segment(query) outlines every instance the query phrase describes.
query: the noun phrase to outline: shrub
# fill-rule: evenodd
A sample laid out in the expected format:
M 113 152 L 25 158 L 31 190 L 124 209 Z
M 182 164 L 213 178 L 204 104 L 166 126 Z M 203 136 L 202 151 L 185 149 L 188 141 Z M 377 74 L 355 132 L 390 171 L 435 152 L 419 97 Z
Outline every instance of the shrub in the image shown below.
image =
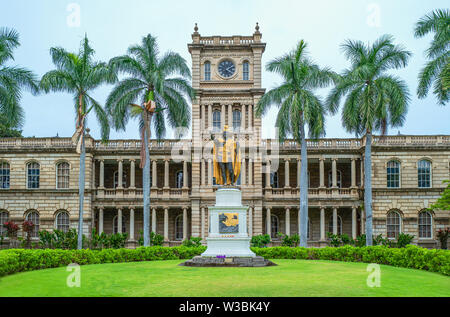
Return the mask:
M 450 231 L 450 227 L 448 227 L 444 229 L 439 229 L 437 232 L 437 237 L 440 241 L 441 245 L 441 249 L 447 249 L 447 242 Z
M 399 248 L 403 248 L 410 244 L 414 238 L 414 235 L 404 234 L 405 233 L 400 233 L 397 239 L 397 243 L 394 245 Z
M 278 233 L 278 237 L 279 235 L 282 239 L 282 246 L 292 247 L 296 247 L 299 244 L 300 238 L 298 234 L 290 235 L 292 236 L 281 234 L 283 233 Z
M 13 238 L 17 237 L 17 233 L 19 229 L 19 226 L 13 222 L 11 221 L 7 222 L 6 222 L 3 224 L 7 231 L 7 235 L 9 238 Z
M 150 245 L 153 246 L 162 246 L 164 241 L 164 237 L 161 235 L 154 232 L 150 232 Z M 139 235 L 138 242 L 139 246 L 143 246 L 144 245 L 143 232 L 142 230 L 139 231 Z
M 258 247 L 263 248 L 261 247 L 266 247 L 269 242 L 270 244 L 271 240 L 270 235 L 266 234 L 264 235 L 257 235 L 252 237 L 251 242 L 252 247 Z
M 202 238 L 198 237 L 190 237 L 192 238 L 183 241 L 182 244 L 183 246 L 190 247 L 197 247 L 201 246 L 201 244 Z
M 328 232 L 327 235 L 330 240 L 329 242 L 331 246 L 335 247 L 339 247 L 341 243 L 341 239 L 340 239 L 339 235 L 333 234 L 330 232 Z

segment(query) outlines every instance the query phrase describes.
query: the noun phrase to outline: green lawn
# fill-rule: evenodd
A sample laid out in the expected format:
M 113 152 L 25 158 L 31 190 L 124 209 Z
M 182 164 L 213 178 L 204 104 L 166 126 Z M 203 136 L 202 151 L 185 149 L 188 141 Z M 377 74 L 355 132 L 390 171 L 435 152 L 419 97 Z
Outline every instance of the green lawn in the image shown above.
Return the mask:
M 5 277 L 0 279 L 0 296 L 87 296 L 175 296 L 188 297 L 205 296 L 224 297 L 247 296 L 418 296 L 450 296 L 450 278 L 436 273 L 381 265 L 381 288 L 371 288 L 366 285 L 367 273 L 367 264 L 324 261 L 287 260 L 275 260 L 278 266 L 258 268 L 199 268 L 176 266 L 182 261 L 161 261 L 81 266 L 81 288 L 70 288 L 65 285 L 68 274 L 66 267 L 21 273 Z

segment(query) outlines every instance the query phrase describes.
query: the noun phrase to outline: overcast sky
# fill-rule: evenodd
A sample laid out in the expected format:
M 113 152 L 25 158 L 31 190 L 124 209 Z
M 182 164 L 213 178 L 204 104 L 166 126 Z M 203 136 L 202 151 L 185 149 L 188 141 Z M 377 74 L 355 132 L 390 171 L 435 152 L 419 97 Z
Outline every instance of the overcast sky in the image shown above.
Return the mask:
M 399 129 L 402 134 L 450 134 L 450 108 L 437 105 L 434 95 L 419 101 L 416 96 L 417 75 L 426 61 L 424 53 L 432 37 L 415 39 L 413 35 L 414 24 L 421 17 L 436 8 L 447 8 L 448 1 L 399 0 L 379 1 L 345 0 L 284 1 L 242 0 L 202 1 L 168 0 L 80 0 L 76 1 L 54 0 L 0 0 L 0 25 L 16 29 L 20 34 L 21 46 L 15 52 L 15 64 L 29 68 L 39 76 L 54 68 L 49 55 L 49 47 L 61 46 L 71 51 L 78 51 L 80 41 L 86 32 L 96 53 L 96 59 L 106 61 L 115 56 L 124 54 L 128 46 L 139 42 L 148 32 L 157 37 L 161 52 L 172 50 L 182 55 L 191 66 L 187 43 L 191 41 L 194 23 L 198 23 L 200 35 L 252 35 L 256 21 L 267 45 L 262 64 L 291 50 L 301 38 L 308 43 L 311 57 L 321 66 L 328 66 L 339 72 L 349 65 L 338 47 L 346 39 L 362 40 L 370 43 L 383 34 L 392 34 L 398 44 L 402 44 L 414 54 L 407 68 L 394 72 L 407 81 L 412 97 L 405 126 L 388 132 L 396 135 Z M 72 136 L 74 129 L 74 114 L 72 96 L 62 93 L 34 96 L 25 92 L 21 101 L 27 115 L 23 131 L 24 136 Z M 327 118 L 326 131 L 328 137 L 353 137 L 341 128 L 340 114 Z M 263 119 L 263 137 L 274 137 L 273 127 L 276 108 Z M 111 138 L 138 138 L 136 122 L 131 122 L 124 133 L 112 131 Z M 263 70 L 263 87 L 269 89 L 279 84 L 281 78 Z M 98 101 L 103 103 L 112 87 L 105 86 L 96 90 L 94 94 Z M 98 138 L 100 133 L 93 116 L 89 123 L 93 136 Z M 318 92 L 324 96 L 328 93 L 326 89 Z M 79 10 L 79 22 L 76 16 Z

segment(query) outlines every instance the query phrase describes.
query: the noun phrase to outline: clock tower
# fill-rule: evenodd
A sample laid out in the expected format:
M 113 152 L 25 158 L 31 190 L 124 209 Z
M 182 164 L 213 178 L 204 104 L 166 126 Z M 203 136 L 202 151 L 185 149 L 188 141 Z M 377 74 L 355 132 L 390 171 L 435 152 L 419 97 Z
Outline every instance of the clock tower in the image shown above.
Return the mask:
M 214 205 L 215 195 L 215 188 L 212 167 L 212 138 L 223 131 L 224 126 L 228 126 L 233 133 L 241 148 L 241 174 L 238 183 L 242 192 L 243 204 L 249 206 L 249 234 L 262 234 L 262 183 L 261 158 L 257 155 L 259 146 L 261 142 L 261 119 L 254 116 L 256 105 L 265 91 L 261 86 L 261 60 L 266 44 L 261 42 L 262 35 L 257 23 L 253 35 L 247 36 L 201 36 L 196 23 L 192 37 L 192 43 L 187 45 L 192 58 L 192 85 L 197 94 L 192 106 L 192 190 L 191 194 L 192 204 L 192 236 L 199 236 L 202 226 L 208 226 L 207 205 Z

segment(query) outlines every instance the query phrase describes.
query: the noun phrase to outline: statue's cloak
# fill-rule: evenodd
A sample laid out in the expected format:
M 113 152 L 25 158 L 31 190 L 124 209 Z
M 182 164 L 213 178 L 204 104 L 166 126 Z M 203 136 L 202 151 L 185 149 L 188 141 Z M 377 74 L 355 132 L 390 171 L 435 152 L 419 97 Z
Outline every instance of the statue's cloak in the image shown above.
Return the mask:
M 240 175 L 241 167 L 241 154 L 239 144 L 232 139 L 228 139 L 224 145 L 224 139 L 221 138 L 218 140 L 220 144 L 223 144 L 223 147 L 218 147 L 215 143 L 213 150 L 213 175 L 218 185 L 231 185 L 231 179 L 227 173 L 227 180 L 223 181 L 222 172 L 218 162 L 228 163 L 230 160 L 233 167 L 234 179 L 236 183 Z

